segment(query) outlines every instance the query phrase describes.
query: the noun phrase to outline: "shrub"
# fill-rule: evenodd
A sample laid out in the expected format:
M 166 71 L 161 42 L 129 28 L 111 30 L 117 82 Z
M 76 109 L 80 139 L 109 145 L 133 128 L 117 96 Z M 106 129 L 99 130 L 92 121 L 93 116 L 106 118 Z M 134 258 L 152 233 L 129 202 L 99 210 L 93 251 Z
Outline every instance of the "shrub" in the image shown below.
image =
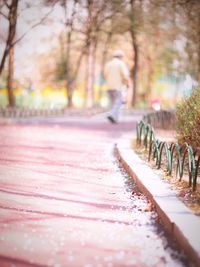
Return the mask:
M 177 138 L 180 144 L 181 143 L 187 142 L 190 146 L 195 147 L 199 146 L 200 148 L 200 87 L 199 87 L 195 89 L 194 89 L 191 96 L 188 98 L 183 99 L 177 106 L 176 111 L 176 119 L 177 123 L 176 124 Z

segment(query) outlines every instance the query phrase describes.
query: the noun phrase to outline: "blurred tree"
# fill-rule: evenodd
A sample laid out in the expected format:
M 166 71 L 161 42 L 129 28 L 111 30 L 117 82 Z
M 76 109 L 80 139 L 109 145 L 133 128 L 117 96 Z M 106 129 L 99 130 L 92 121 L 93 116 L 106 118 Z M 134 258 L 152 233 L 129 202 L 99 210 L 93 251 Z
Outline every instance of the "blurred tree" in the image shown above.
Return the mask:
M 56 74 L 56 80 L 66 80 L 67 104 L 68 108 L 73 106 L 73 96 L 75 84 L 81 63 L 83 58 L 86 53 L 86 46 L 83 41 L 78 41 L 78 38 L 83 34 L 80 28 L 80 22 L 82 13 L 81 12 L 81 1 L 77 0 L 73 0 L 69 1 L 65 0 L 49 1 L 49 0 L 45 2 L 48 4 L 53 4 L 56 2 L 60 4 L 63 9 L 64 15 L 63 26 L 64 24 L 64 35 L 63 32 L 60 36 L 60 42 L 61 58 L 57 61 Z
M 101 41 L 102 43 L 102 32 L 106 33 L 105 32 L 105 23 L 109 20 L 113 18 L 117 11 L 113 7 L 116 1 L 107 1 L 87 0 L 85 5 L 87 17 L 86 18 L 83 26 L 85 30 L 86 56 L 86 89 L 85 87 L 86 95 L 86 106 L 91 107 L 94 103 L 94 90 L 93 86 L 95 81 L 96 66 L 97 62 L 96 59 L 98 46 Z M 104 51 L 100 53 L 103 54 L 102 61 L 105 60 L 106 55 L 106 51 L 107 45 L 112 33 L 109 33 L 104 47 Z M 99 48 L 102 49 L 102 44 Z
M 85 73 L 85 105 L 90 108 L 94 103 L 94 90 L 93 86 L 95 81 L 96 68 L 97 64 L 97 56 L 99 44 L 101 49 L 104 42 L 105 32 L 106 32 L 105 27 L 107 21 L 112 19 L 116 13 L 116 6 L 119 10 L 119 6 L 114 2 L 120 2 L 116 0 L 107 2 L 94 0 L 80 1 L 70 0 L 72 1 L 59 1 L 64 9 L 65 15 L 64 23 L 66 32 L 66 42 L 64 37 L 60 40 L 61 54 L 61 59 L 59 59 L 57 66 L 57 72 L 56 77 L 64 78 L 65 77 L 67 81 L 68 106 L 72 106 L 72 98 L 75 84 L 82 60 L 84 59 Z M 102 61 L 102 66 L 105 62 L 108 45 L 112 32 L 110 32 L 102 53 L 103 54 Z M 66 50 L 66 53 L 62 53 L 64 46 Z M 80 39 L 80 41 L 76 40 Z
M 138 37 L 138 33 L 140 30 L 142 22 L 143 10 L 142 1 L 132 0 L 129 1 L 130 7 L 129 16 L 130 20 L 130 24 L 129 31 L 131 36 L 133 53 L 134 56 L 133 61 L 133 66 L 131 72 L 131 76 L 133 84 L 132 101 L 132 106 L 135 106 L 136 102 L 137 90 L 138 68 L 139 60 L 139 50 Z
M 18 0 L 14 0 L 10 1 L 6 0 L 2 0 L 1 2 L 0 9 L 0 16 L 9 21 L 8 22 L 9 24 L 7 37 L 5 46 L 3 51 L 2 56 L 0 63 L 0 76 L 2 72 L 5 64 L 6 59 L 9 53 L 10 49 L 14 46 L 15 42 L 14 41 L 16 32 L 17 16 L 18 4 Z
M 19 15 L 19 1 L 17 0 L 2 0 L 0 3 L 0 18 L 5 20 L 8 22 L 7 33 L 4 49 L 1 57 L 0 64 L 0 77 L 1 75 L 3 70 L 6 62 L 7 57 L 9 57 L 8 62 L 7 88 L 8 96 L 8 106 L 13 107 L 15 106 L 15 101 L 13 91 L 14 66 L 14 53 L 15 45 L 20 42 L 29 31 L 34 28 L 43 23 L 48 16 L 52 11 L 51 9 L 47 14 L 46 14 L 38 21 L 30 26 L 27 31 L 22 34 L 21 36 L 17 37 L 16 32 L 17 23 Z M 30 4 L 26 4 L 24 9 L 28 9 L 32 6 Z
M 72 99 L 73 94 L 74 82 L 76 78 L 72 73 L 73 72 L 72 67 L 73 66 L 71 61 L 72 53 L 72 36 L 74 32 L 75 16 L 76 16 L 78 12 L 77 6 L 79 1 L 78 0 L 70 1 L 62 0 L 61 3 L 64 9 L 65 19 L 64 19 L 66 35 L 66 56 L 64 57 L 65 61 L 64 67 L 64 71 L 66 78 L 67 82 L 66 86 L 68 101 L 68 107 L 72 107 L 73 106 Z M 71 4 L 71 8 L 69 8 L 68 4 Z M 79 68 L 79 66 L 76 67 Z
M 105 9 L 104 14 L 106 14 L 105 20 L 103 22 L 101 29 L 101 51 L 100 72 L 102 78 L 103 76 L 103 70 L 111 49 L 113 49 L 118 41 L 118 39 L 114 40 L 114 37 L 120 36 L 124 34 L 126 32 L 127 28 L 127 19 L 125 18 L 126 14 L 124 11 L 126 9 L 126 5 L 127 5 L 126 1 L 116 0 L 114 1 L 108 2 L 106 10 Z
M 8 98 L 8 105 L 12 107 L 16 105 L 15 104 L 13 92 L 13 77 L 14 71 L 13 67 L 14 57 L 14 49 L 16 30 L 17 20 L 18 0 L 17 0 L 8 1 L 4 0 L 1 6 L 0 13 L 3 17 L 7 19 L 9 23 L 8 34 L 7 36 L 6 43 L 2 56 L 0 64 L 0 76 L 2 72 L 6 61 L 7 56 L 9 56 L 8 78 L 7 82 Z M 5 7 L 6 8 L 7 16 L 4 12 Z
M 176 4 L 174 1 L 154 0 L 147 1 L 143 1 L 143 5 L 140 5 L 142 11 L 136 13 L 143 13 L 142 17 L 140 20 L 140 27 L 137 27 L 137 31 L 139 29 L 138 37 L 139 41 L 139 49 L 141 57 L 139 61 L 139 79 L 144 81 L 144 97 L 147 104 L 150 104 L 150 101 L 152 93 L 153 83 L 156 76 L 169 75 L 178 75 L 181 71 L 178 63 L 178 67 L 174 65 L 180 61 L 180 52 L 177 47 L 176 43 L 178 38 L 180 38 L 181 31 L 179 23 L 177 20 L 177 13 Z
M 8 58 L 8 92 L 10 105 L 14 105 L 14 101 L 12 97 L 13 63 L 15 45 L 22 39 L 24 35 L 34 27 L 43 23 L 56 4 L 62 7 L 63 15 L 62 22 L 64 26 L 64 30 L 60 38 L 60 44 L 61 50 L 59 58 L 55 56 L 57 63 L 55 74 L 57 80 L 61 80 L 66 82 L 66 89 L 69 107 L 73 106 L 73 97 L 75 85 L 78 76 L 84 72 L 85 84 L 85 104 L 92 107 L 94 100 L 94 87 L 96 71 L 99 67 L 101 74 L 106 60 L 109 55 L 111 50 L 120 47 L 124 47 L 128 55 L 130 55 L 131 77 L 133 85 L 132 105 L 137 104 L 137 97 L 141 88 L 142 83 L 144 87 L 143 92 L 148 103 L 151 96 L 155 76 L 168 75 L 177 75 L 189 73 L 193 78 L 200 79 L 200 0 L 177 0 L 173 1 L 157 0 L 110 0 L 106 1 L 100 0 L 42 0 L 38 2 L 53 8 L 34 24 L 23 34 L 19 37 L 16 33 L 16 27 L 18 16 L 21 11 L 19 5 L 23 2 L 24 11 L 29 8 L 34 4 L 29 0 L 24 1 L 10 0 L 0 0 L 0 21 L 6 20 L 8 26 L 5 36 L 6 36 L 4 49 L 0 61 L 0 76 L 4 68 L 6 60 Z M 53 63 L 50 69 L 51 75 L 54 69 Z
M 124 37 L 124 35 L 127 31 L 127 14 L 125 11 L 127 5 L 127 1 L 122 0 L 104 1 L 97 1 L 92 0 L 87 2 L 90 4 L 86 7 L 86 14 L 88 14 L 85 24 L 82 25 L 85 31 L 85 41 L 88 46 L 86 65 L 90 67 L 86 67 L 86 90 L 87 98 L 86 102 L 92 105 L 93 99 L 93 92 L 94 90 L 92 86 L 94 84 L 94 80 L 96 65 L 99 64 L 100 73 L 100 77 L 103 78 L 103 70 L 105 63 L 110 55 L 111 50 L 118 48 L 123 45 L 118 44 Z M 101 94 L 101 90 L 99 92 L 99 97 Z
M 182 29 L 182 33 L 183 33 L 186 40 L 186 49 L 185 49 L 188 56 L 185 62 L 186 64 L 186 69 L 196 80 L 200 82 L 200 1 L 198 0 L 176 0 L 177 12 L 181 18 L 182 24 L 183 22 Z

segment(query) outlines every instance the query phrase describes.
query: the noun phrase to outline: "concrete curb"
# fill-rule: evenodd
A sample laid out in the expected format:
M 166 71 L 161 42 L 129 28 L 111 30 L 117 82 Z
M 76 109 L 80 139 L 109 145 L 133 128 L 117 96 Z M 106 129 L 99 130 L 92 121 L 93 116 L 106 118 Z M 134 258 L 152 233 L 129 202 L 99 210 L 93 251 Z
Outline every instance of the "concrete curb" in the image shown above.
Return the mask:
M 180 246 L 186 253 L 196 266 L 200 266 L 200 236 L 199 232 L 200 228 L 200 218 L 193 214 L 177 197 L 174 192 L 170 189 L 170 185 L 162 181 L 158 175 L 154 173 L 152 169 L 143 161 L 139 158 L 131 147 L 131 138 L 133 137 L 133 133 L 130 135 L 126 135 L 119 139 L 115 147 L 115 155 L 119 161 L 122 166 L 127 172 L 134 180 L 141 191 L 152 201 L 155 206 L 159 216 L 167 231 L 176 239 Z

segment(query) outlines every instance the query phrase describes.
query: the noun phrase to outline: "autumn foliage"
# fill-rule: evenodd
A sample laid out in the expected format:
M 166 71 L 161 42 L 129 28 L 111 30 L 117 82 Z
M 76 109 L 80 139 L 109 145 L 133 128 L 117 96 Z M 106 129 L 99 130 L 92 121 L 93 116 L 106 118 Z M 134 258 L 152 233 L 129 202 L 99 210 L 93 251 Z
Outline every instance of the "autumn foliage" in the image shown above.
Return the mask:
M 194 147 L 200 146 L 200 93 L 200 87 L 199 87 L 195 89 L 194 89 L 190 97 L 189 98 L 185 98 L 182 102 L 177 105 L 176 115 L 177 119 L 177 123 L 176 127 L 178 140 L 181 143 L 187 142 L 190 145 Z

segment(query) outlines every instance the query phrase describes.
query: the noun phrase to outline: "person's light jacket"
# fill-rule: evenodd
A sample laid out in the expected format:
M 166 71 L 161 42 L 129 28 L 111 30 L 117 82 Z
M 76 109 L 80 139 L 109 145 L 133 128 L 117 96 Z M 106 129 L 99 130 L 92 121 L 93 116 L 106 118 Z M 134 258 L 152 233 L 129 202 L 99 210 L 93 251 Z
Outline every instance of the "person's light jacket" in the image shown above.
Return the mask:
M 104 77 L 107 83 L 107 88 L 110 89 L 121 90 L 124 86 L 128 84 L 129 76 L 129 72 L 124 62 L 118 58 L 114 58 L 106 64 L 104 70 Z

